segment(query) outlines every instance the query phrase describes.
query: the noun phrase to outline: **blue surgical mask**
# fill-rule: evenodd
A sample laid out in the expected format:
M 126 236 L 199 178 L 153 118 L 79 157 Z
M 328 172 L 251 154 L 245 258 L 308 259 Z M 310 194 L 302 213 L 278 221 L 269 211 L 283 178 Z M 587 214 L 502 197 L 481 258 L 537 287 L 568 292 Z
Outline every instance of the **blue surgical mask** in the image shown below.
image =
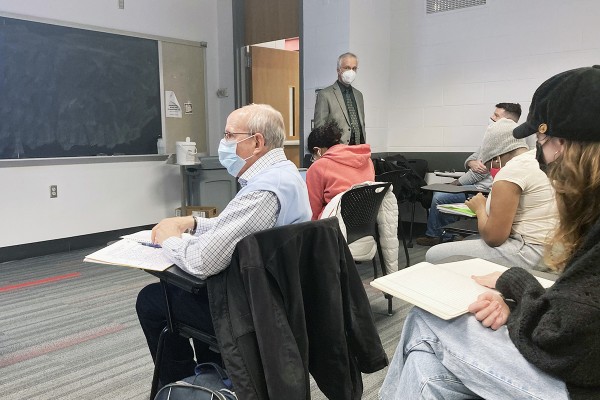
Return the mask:
M 218 154 L 221 165 L 227 169 L 228 173 L 234 177 L 237 177 L 239 173 L 244 166 L 247 159 L 251 158 L 253 155 L 245 159 L 243 159 L 237 155 L 237 144 L 245 140 L 252 138 L 254 136 L 249 136 L 249 137 L 238 142 L 228 142 L 223 139 L 220 142 L 218 149 Z

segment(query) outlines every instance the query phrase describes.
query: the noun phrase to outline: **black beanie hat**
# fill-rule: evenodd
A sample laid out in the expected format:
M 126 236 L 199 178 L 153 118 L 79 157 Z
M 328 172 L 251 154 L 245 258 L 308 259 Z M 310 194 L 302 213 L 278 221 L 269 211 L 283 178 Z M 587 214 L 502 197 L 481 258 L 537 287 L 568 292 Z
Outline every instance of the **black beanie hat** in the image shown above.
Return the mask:
M 526 122 L 515 128 L 512 135 L 516 138 L 523 138 L 538 132 L 555 137 L 578 141 L 600 141 L 600 84 L 600 65 L 575 69 L 560 73 L 543 82 L 534 93 Z

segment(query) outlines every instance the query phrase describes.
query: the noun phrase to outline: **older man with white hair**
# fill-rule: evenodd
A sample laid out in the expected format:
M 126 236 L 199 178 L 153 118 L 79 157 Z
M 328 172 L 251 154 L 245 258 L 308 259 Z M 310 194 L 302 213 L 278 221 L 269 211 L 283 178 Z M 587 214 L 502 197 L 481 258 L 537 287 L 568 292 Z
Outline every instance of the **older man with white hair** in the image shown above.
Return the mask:
M 228 117 L 224 136 L 219 145 L 219 160 L 230 174 L 238 178 L 241 189 L 216 219 L 191 216 L 164 219 L 153 228 L 152 238 L 155 243 L 160 244 L 169 258 L 186 272 L 204 278 L 217 274 L 229 266 L 236 244 L 250 234 L 273 227 L 307 221 L 312 217 L 306 186 L 295 165 L 286 158 L 283 149 L 285 134 L 284 122 L 280 113 L 268 105 L 252 104 L 233 111 Z M 166 339 L 160 381 L 162 385 L 193 375 L 195 365 L 194 350 L 197 362 L 220 361 L 219 355 L 211 351 L 206 344 L 196 341 L 192 350 L 189 340 L 177 335 L 170 335 Z M 136 305 L 137 314 L 153 358 L 155 359 L 159 336 L 166 324 L 166 310 L 160 284 L 156 283 L 147 286 L 140 291 Z M 173 309 L 179 319 L 205 332 L 213 332 L 213 327 L 206 293 L 194 295 L 171 285 L 170 292 Z M 192 239 L 181 238 L 184 231 L 192 231 Z

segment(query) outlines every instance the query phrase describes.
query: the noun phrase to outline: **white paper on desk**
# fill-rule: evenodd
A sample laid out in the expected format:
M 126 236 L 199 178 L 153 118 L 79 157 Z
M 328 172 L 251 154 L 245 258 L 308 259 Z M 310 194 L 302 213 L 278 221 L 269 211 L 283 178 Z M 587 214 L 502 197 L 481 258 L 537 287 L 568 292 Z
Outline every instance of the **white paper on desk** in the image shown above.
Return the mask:
M 171 118 L 182 118 L 182 110 L 174 92 L 172 91 L 165 91 L 166 107 L 166 117 Z
M 476 283 L 470 276 L 475 275 L 485 275 L 495 271 L 504 272 L 507 268 L 482 259 L 474 259 L 434 265 L 426 262 L 422 262 L 412 266 L 376 279 L 369 284 L 374 287 L 426 310 L 443 319 L 451 319 L 468 312 L 469 305 L 474 302 L 481 293 L 492 290 Z M 535 277 L 546 288 L 552 286 L 553 282 L 543 278 Z
M 132 234 L 121 236 L 122 239 L 132 240 L 139 243 L 151 244 L 152 242 L 151 237 L 152 231 L 150 230 L 143 230 Z
M 162 248 L 156 248 L 142 245 L 136 241 L 132 240 L 123 239 L 112 244 L 89 255 L 84 258 L 84 262 L 90 262 L 113 265 L 118 265 L 128 267 L 158 271 L 163 271 L 168 268 L 173 264 L 165 255 Z

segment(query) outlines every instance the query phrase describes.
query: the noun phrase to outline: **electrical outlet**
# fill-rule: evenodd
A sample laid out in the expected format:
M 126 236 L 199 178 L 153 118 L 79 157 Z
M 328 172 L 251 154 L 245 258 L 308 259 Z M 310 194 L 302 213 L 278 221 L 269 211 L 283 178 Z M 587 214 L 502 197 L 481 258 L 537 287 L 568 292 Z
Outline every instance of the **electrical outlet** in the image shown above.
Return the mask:
M 57 185 L 51 185 L 50 188 L 50 198 L 57 198 Z
M 124 0 L 118 0 L 118 5 L 119 9 L 124 9 Z

